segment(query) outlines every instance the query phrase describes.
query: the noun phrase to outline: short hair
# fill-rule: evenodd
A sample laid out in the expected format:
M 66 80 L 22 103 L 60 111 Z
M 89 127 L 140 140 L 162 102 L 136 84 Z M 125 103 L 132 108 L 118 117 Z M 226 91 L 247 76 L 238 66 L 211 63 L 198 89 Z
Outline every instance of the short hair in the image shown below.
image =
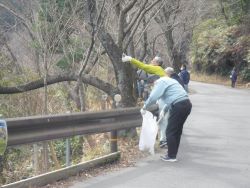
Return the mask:
M 174 73 L 174 69 L 171 67 L 167 67 L 165 70 L 165 72 L 169 75 L 173 74 Z
M 154 59 L 160 67 L 161 65 L 162 67 L 163 62 L 162 58 L 158 56 L 155 56 Z

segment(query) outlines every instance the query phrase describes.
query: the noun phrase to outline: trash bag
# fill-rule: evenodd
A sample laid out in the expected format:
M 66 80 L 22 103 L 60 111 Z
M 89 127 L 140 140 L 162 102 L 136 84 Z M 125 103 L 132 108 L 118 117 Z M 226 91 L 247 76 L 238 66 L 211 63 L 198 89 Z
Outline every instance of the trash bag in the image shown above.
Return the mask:
M 153 156 L 154 152 L 154 147 L 158 130 L 157 122 L 156 121 L 156 117 L 154 117 L 152 113 L 148 111 L 145 111 L 147 112 L 143 115 L 142 116 L 143 118 L 141 131 L 140 135 L 139 146 L 139 150 L 144 151 L 149 151 Z

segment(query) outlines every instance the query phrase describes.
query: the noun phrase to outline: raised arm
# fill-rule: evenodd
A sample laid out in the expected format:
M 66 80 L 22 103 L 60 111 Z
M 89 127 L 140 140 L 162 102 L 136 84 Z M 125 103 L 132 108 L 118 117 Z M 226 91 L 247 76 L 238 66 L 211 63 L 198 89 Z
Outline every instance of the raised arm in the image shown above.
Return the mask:
M 138 68 L 141 69 L 150 74 L 154 74 L 159 76 L 161 77 L 165 76 L 165 72 L 163 68 L 160 66 L 151 65 L 145 64 L 142 62 L 136 59 L 131 57 L 124 54 L 123 53 L 122 61 L 125 62 L 130 62 Z
M 140 69 L 141 69 L 150 74 L 154 74 L 160 76 L 160 77 L 165 76 L 165 72 L 162 67 L 158 66 L 145 64 L 142 62 L 134 58 L 132 58 L 130 62 L 134 65 Z

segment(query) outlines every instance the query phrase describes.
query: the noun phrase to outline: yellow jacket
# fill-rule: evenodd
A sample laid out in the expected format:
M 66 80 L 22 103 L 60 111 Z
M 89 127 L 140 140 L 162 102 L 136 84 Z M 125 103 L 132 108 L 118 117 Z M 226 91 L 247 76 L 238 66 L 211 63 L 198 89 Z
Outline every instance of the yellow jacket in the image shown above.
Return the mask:
M 144 63 L 139 61 L 139 60 L 132 58 L 131 63 L 140 69 L 141 69 L 150 74 L 154 74 L 159 76 L 161 77 L 166 76 L 166 74 L 164 70 L 161 66 L 157 66 L 153 65 L 145 64 Z

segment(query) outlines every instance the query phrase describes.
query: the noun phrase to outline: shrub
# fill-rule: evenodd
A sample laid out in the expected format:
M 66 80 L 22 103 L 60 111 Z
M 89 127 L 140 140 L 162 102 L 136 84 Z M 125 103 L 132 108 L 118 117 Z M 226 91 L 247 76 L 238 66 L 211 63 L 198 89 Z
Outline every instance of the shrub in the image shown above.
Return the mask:
M 217 74 L 225 76 L 229 76 L 228 75 L 233 67 L 236 66 L 238 70 L 243 74 L 244 72 L 244 79 L 248 79 L 247 68 L 250 61 L 249 55 L 250 45 L 250 35 L 243 31 L 242 26 L 235 25 L 229 26 L 221 19 L 208 19 L 200 24 L 194 31 L 193 39 L 191 49 L 191 61 L 193 65 L 194 70 L 200 72 L 204 72 L 208 74 Z

